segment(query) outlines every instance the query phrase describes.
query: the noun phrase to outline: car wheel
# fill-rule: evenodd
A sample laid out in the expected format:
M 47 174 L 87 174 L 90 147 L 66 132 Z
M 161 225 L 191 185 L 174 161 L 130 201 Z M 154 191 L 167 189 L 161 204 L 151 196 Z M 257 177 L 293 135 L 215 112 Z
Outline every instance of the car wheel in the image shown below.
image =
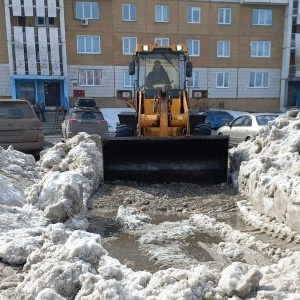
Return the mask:
M 207 124 L 198 124 L 193 126 L 193 134 L 194 136 L 211 135 L 211 127 Z
M 126 124 L 120 124 L 116 126 L 116 137 L 130 137 L 134 135 L 134 131 L 132 127 Z
M 223 134 L 224 133 L 220 132 L 219 131 L 218 136 L 223 136 Z
M 248 138 L 247 136 L 245 140 L 246 142 L 251 140 L 252 138 L 248 136 Z

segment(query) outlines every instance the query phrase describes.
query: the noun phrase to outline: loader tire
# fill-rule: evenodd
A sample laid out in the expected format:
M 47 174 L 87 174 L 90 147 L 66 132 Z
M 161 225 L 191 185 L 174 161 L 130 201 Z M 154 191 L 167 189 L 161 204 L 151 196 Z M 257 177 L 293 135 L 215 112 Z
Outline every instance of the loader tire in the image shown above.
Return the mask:
M 134 135 L 134 131 L 132 127 L 128 125 L 124 124 L 120 124 L 116 126 L 116 137 L 130 137 Z
M 198 125 L 194 125 L 193 130 L 193 134 L 194 136 L 211 135 L 211 127 L 207 124 L 196 124 Z

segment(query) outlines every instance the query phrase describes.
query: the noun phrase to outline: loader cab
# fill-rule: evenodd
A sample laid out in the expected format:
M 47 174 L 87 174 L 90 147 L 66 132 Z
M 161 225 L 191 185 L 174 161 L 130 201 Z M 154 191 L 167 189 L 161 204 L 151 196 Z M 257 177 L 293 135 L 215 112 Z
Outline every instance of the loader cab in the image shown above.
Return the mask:
M 147 97 L 153 97 L 157 92 L 157 90 L 163 86 L 167 86 L 169 91 L 174 97 L 178 97 L 179 91 L 186 89 L 186 77 L 191 77 L 192 73 L 192 65 L 190 62 L 186 62 L 187 58 L 186 52 L 182 51 L 174 51 L 174 48 L 170 47 L 158 47 L 160 46 L 152 48 L 151 51 L 144 51 L 136 52 L 135 59 L 129 65 L 129 74 L 133 75 L 135 72 L 135 64 L 136 66 L 136 86 L 137 90 L 143 90 Z M 156 72 L 159 68 L 164 78 L 157 78 L 158 76 Z M 156 68 L 159 62 L 160 67 Z

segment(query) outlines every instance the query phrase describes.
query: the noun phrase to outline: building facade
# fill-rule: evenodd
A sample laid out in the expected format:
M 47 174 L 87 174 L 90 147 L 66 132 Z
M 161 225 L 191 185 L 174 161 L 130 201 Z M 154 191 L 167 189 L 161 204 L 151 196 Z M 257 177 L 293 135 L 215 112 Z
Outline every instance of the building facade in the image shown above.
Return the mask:
M 300 72 L 299 55 L 300 43 L 298 27 L 300 23 L 299 4 L 298 0 L 232 0 L 228 1 L 144 0 L 98 0 L 81 1 L 69 0 L 0 0 L 0 38 L 8 42 L 0 43 L 0 78 L 2 85 L 0 97 L 25 98 L 31 101 L 44 101 L 47 106 L 62 106 L 67 108 L 74 99 L 79 96 L 94 97 L 103 106 L 112 107 L 118 90 L 128 90 L 134 92 L 134 76 L 128 76 L 128 64 L 137 43 L 158 43 L 163 45 L 183 43 L 188 44 L 190 61 L 193 62 L 193 77 L 188 80 L 190 98 L 198 90 L 207 91 L 207 98 L 198 99 L 198 107 L 202 109 L 213 107 L 218 108 L 252 111 L 278 111 L 300 106 Z

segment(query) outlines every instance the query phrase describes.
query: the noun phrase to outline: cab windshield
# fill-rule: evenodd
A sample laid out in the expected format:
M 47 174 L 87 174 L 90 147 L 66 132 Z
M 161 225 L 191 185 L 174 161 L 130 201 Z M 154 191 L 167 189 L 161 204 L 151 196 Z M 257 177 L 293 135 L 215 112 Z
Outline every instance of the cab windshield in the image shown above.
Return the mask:
M 166 85 L 169 89 L 181 89 L 183 84 L 184 78 L 183 81 L 180 77 L 180 68 L 184 67 L 184 60 L 180 56 L 168 53 L 160 54 L 141 54 L 139 57 L 138 80 L 138 85 L 139 89 L 144 89 L 146 90 L 159 88 Z

